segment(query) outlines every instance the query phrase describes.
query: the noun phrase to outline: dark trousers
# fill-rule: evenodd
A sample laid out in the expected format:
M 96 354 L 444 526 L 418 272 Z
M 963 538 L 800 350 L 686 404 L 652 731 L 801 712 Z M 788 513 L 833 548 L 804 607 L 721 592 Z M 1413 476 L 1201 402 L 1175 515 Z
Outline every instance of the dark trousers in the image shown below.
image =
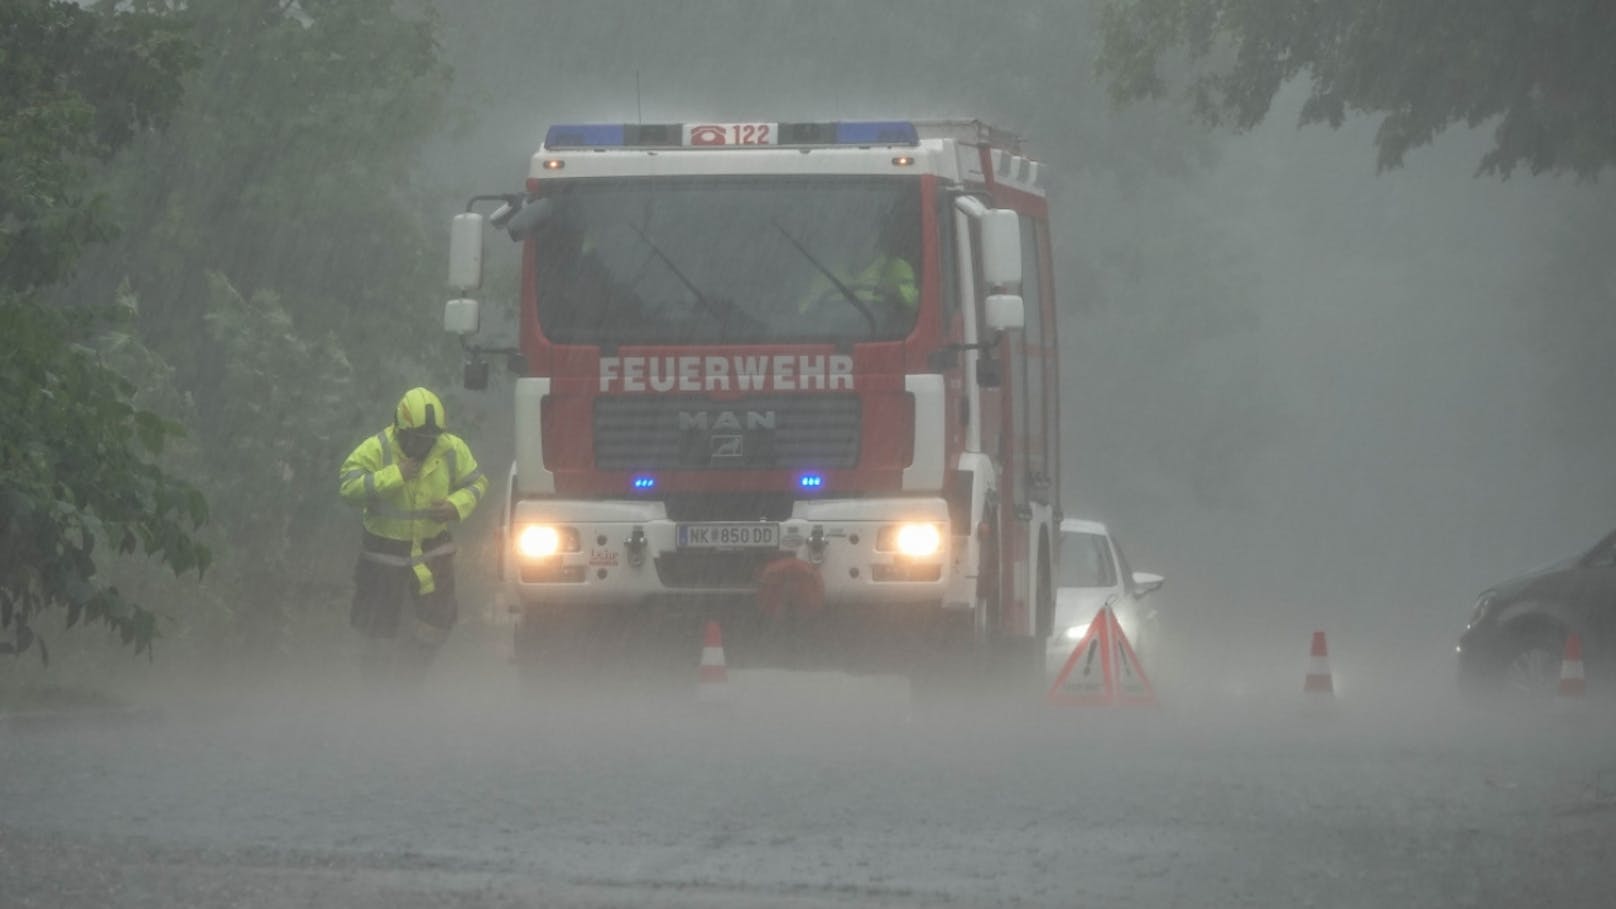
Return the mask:
M 406 602 L 410 605 L 409 619 L 417 620 L 445 636 L 456 620 L 459 611 L 454 590 L 453 553 L 429 559 L 426 564 L 433 574 L 435 590 L 423 595 L 412 567 L 365 557 L 365 553 L 373 553 L 395 561 L 409 560 L 411 542 L 387 539 L 365 532 L 363 550 L 355 568 L 355 592 L 350 615 L 350 625 L 369 638 L 392 638 L 397 637 Z M 450 535 L 445 532 L 421 544 L 424 552 L 451 543 Z

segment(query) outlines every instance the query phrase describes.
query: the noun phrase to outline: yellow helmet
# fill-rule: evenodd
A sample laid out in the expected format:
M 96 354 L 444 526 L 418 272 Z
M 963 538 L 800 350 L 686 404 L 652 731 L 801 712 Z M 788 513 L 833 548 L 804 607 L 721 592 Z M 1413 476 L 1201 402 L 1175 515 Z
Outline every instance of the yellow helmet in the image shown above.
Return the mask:
M 441 400 L 431 391 L 423 387 L 417 387 L 406 392 L 399 402 L 395 411 L 395 428 L 400 431 L 423 430 L 429 433 L 440 433 L 446 429 L 446 416 Z

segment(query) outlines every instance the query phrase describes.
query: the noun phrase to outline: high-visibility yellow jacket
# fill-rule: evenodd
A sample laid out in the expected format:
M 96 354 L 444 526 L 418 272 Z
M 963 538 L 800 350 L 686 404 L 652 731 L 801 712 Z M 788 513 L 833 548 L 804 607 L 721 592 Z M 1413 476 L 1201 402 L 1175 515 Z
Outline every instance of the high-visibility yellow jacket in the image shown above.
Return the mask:
M 378 537 L 411 543 L 410 558 L 402 564 L 413 569 L 423 594 L 434 591 L 431 573 L 425 564 L 428 559 L 452 553 L 452 545 L 423 553 L 422 542 L 444 534 L 449 525 L 431 518 L 431 504 L 442 499 L 452 504 L 462 521 L 473 512 L 489 484 L 466 443 L 454 434 L 442 433 L 424 460 L 416 479 L 405 480 L 398 464 L 403 458 L 393 427 L 388 427 L 361 443 L 345 460 L 340 470 L 340 494 L 344 501 L 362 509 L 364 529 Z
M 888 297 L 910 311 L 917 307 L 919 291 L 913 266 L 903 257 L 880 254 L 863 269 L 853 275 L 837 274 L 844 285 L 863 301 L 872 302 Z M 804 313 L 825 296 L 840 295 L 833 283 L 820 274 L 799 307 Z

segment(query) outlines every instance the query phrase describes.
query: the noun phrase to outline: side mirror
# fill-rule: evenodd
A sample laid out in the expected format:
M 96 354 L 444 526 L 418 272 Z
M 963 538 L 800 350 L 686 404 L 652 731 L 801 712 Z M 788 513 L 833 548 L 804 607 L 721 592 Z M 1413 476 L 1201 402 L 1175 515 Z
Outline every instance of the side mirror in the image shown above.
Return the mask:
M 448 283 L 450 288 L 461 293 L 467 293 L 480 288 L 482 276 L 483 232 L 483 216 L 473 212 L 464 212 L 454 217 L 451 224 L 449 276 Z
M 1025 326 L 1025 306 L 1021 296 L 1008 294 L 995 294 L 988 297 L 985 304 L 985 319 L 988 329 L 993 332 L 1020 330 Z
M 524 204 L 522 196 L 516 195 L 510 197 L 488 216 L 488 224 L 495 229 L 505 229 L 513 217 L 520 211 Z
M 980 226 L 983 281 L 991 293 L 1019 293 L 1022 281 L 1022 257 L 1019 216 L 1014 212 L 1006 210 L 992 210 L 982 216 Z
M 555 208 L 550 199 L 542 198 L 517 208 L 504 218 L 502 222 L 494 225 L 505 230 L 513 241 L 525 240 L 534 233 L 554 214 Z
M 477 300 L 463 298 L 446 301 L 444 311 L 444 330 L 449 333 L 464 336 L 468 336 L 478 333 L 480 326 L 480 305 Z
M 1160 589 L 1164 584 L 1164 577 L 1157 574 L 1137 571 L 1132 574 L 1136 595 L 1141 597 Z

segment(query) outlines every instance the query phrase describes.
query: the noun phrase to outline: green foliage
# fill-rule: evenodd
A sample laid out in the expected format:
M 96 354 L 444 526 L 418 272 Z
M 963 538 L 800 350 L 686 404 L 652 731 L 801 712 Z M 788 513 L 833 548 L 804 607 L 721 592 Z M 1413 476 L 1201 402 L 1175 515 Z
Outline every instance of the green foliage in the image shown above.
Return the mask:
M 208 519 L 203 496 L 190 484 L 168 474 L 153 462 L 180 427 L 130 403 L 133 386 L 106 367 L 92 348 L 82 343 L 93 321 L 86 312 L 64 312 L 12 295 L 0 300 L 0 334 L 9 340 L 0 362 L 0 514 L 0 630 L 9 630 L 13 640 L 0 643 L 0 652 L 23 652 L 36 641 L 32 620 L 42 609 L 64 606 L 69 628 L 82 621 L 105 623 L 139 651 L 149 648 L 156 632 L 155 615 L 97 579 L 97 547 L 152 557 L 179 574 L 205 571 L 210 553 L 190 535 Z
M 99 578 L 98 561 L 110 552 L 144 554 L 180 574 L 205 571 L 210 553 L 191 534 L 207 520 L 206 502 L 193 485 L 166 472 L 156 461 L 180 427 L 132 403 L 133 386 L 104 364 L 89 342 L 102 313 L 86 308 L 52 307 L 38 300 L 37 290 L 67 275 L 88 244 L 108 239 L 114 232 L 101 200 L 85 185 L 89 165 L 168 117 L 179 96 L 178 78 L 193 58 L 173 23 L 148 13 L 40 0 L 6 0 L 0 15 L 0 198 L 0 334 L 7 342 L 0 359 L 0 583 L 0 631 L 11 633 L 0 652 L 47 651 L 34 630 L 35 620 L 46 608 L 63 607 L 68 628 L 83 622 L 103 622 L 138 651 L 148 650 L 156 633 L 156 616 Z
M 419 315 L 436 306 L 441 254 L 409 199 L 416 151 L 440 124 L 448 71 L 438 58 L 432 20 L 403 16 L 391 0 L 308 0 L 295 5 L 259 0 L 195 0 L 173 13 L 202 47 L 202 58 L 169 129 L 135 145 L 113 171 L 107 185 L 128 230 L 86 281 L 101 296 L 125 280 L 142 300 L 140 330 L 174 364 L 184 388 L 211 389 L 225 368 L 221 356 L 196 347 L 200 324 L 214 294 L 208 275 L 217 272 L 248 296 L 263 290 L 278 295 L 295 325 L 316 335 L 333 330 L 346 347 L 396 358 L 403 348 L 422 352 Z M 198 401 L 203 421 L 220 415 L 209 401 Z
M 299 611 L 326 609 L 349 585 L 355 520 L 335 495 L 335 469 L 352 445 L 386 419 L 401 389 L 431 381 L 450 365 L 435 315 L 441 306 L 442 244 L 429 228 L 413 181 L 418 150 L 440 127 L 449 71 L 438 58 L 434 20 L 409 13 L 395 0 L 195 0 L 182 4 L 149 4 L 196 40 L 200 60 L 166 129 L 144 135 L 102 171 L 100 184 L 125 231 L 98 256 L 84 260 L 71 290 L 79 298 L 139 301 L 132 330 L 109 341 L 119 365 L 137 377 L 148 405 L 189 427 L 190 440 L 179 459 L 212 504 L 218 562 L 207 589 L 172 600 L 187 624 L 176 634 L 221 634 L 211 645 L 235 656 L 269 656 L 282 645 Z
M 114 234 L 101 199 L 86 191 L 86 164 L 127 144 L 138 132 L 163 123 L 179 98 L 178 78 L 194 62 L 191 47 L 172 23 L 145 13 L 97 11 L 59 0 L 0 0 L 0 84 L 5 86 L 5 101 L 0 103 L 0 289 L 22 291 L 50 284 L 65 276 L 86 245 L 108 239 Z
M 1247 130 L 1263 120 L 1278 89 L 1290 80 L 1306 76 L 1312 84 L 1300 121 L 1338 126 L 1351 114 L 1381 115 L 1377 143 L 1380 168 L 1399 167 L 1405 155 L 1452 125 L 1496 123 L 1493 148 L 1482 157 L 1479 172 L 1507 177 L 1515 168 L 1592 177 L 1616 161 L 1616 6 L 1604 0 L 1525 0 L 1521 2 L 1321 0 L 1105 0 L 1101 24 L 1104 46 L 1098 65 L 1119 104 L 1164 95 L 1168 88 L 1160 67 L 1186 55 L 1192 71 L 1187 92 L 1197 112 L 1209 122 Z
M 312 340 L 299 334 L 282 299 L 265 290 L 245 298 L 223 275 L 209 274 L 212 296 L 205 319 L 209 341 L 226 364 L 222 381 L 207 394 L 233 406 L 219 408 L 221 416 L 199 428 L 206 476 L 238 487 L 217 489 L 216 498 L 229 503 L 230 512 L 219 516 L 220 525 L 236 547 L 250 548 L 252 561 L 280 568 L 292 543 L 291 522 L 296 515 L 332 501 L 334 467 L 353 444 L 354 424 L 348 417 L 352 409 L 353 373 L 346 354 L 332 334 Z

